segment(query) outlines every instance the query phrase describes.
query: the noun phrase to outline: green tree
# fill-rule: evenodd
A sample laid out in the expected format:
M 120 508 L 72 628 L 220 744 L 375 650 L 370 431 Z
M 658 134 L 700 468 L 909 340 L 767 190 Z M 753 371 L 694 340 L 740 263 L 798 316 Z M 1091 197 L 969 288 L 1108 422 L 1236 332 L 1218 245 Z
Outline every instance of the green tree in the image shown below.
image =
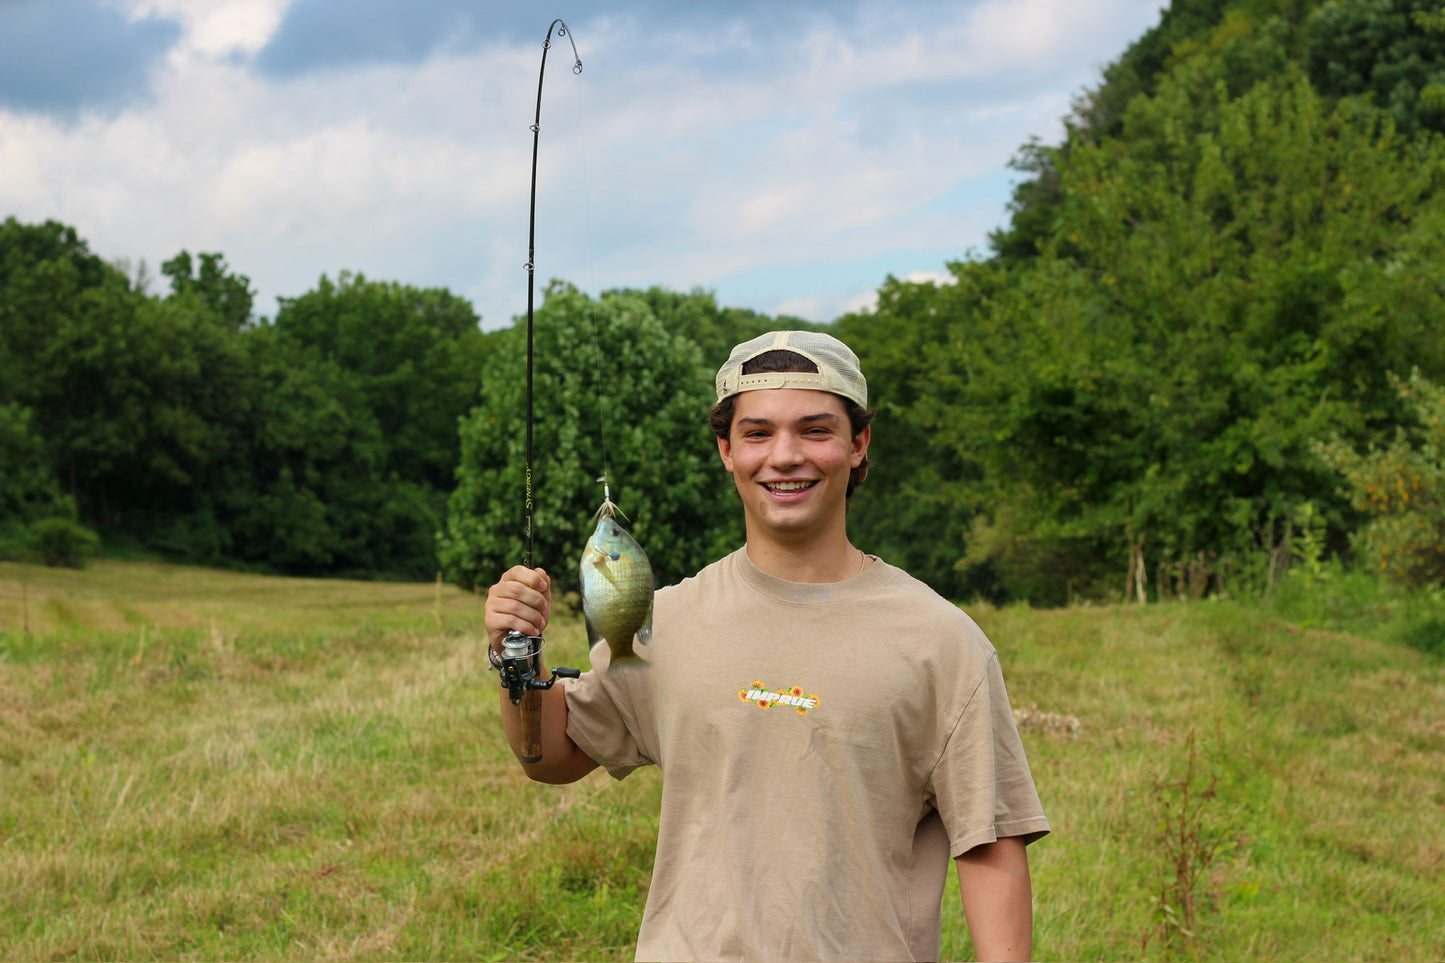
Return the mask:
M 386 472 L 387 444 L 382 427 L 372 413 L 359 378 L 340 365 L 284 338 L 276 329 L 262 325 L 245 333 L 247 364 L 239 423 L 247 435 L 223 467 L 222 481 L 202 506 L 201 519 L 217 518 L 228 542 L 223 548 L 230 557 L 249 564 L 292 573 L 427 578 L 437 570 L 432 538 L 441 520 L 425 491 Z
M 49 470 L 42 443 L 32 430 L 32 412 L 17 403 L 0 404 L 0 528 L 22 523 L 41 515 L 50 514 L 53 507 L 60 502 L 62 495 Z
M 964 572 L 965 539 L 977 511 L 976 487 L 980 480 L 979 463 L 956 448 L 938 443 L 940 435 L 953 430 L 938 421 L 940 410 L 959 401 L 969 374 L 965 367 L 938 364 L 944 342 L 958 332 L 961 319 L 977 316 L 973 304 L 988 300 L 991 289 L 1004 282 L 1009 272 L 1000 266 L 973 262 L 952 265 L 955 283 L 939 285 L 888 278 L 879 290 L 875 309 L 839 318 L 835 333 L 856 351 L 869 382 L 870 404 L 876 409 L 867 482 L 858 488 L 849 507 L 850 532 L 858 545 L 901 566 L 949 598 L 997 594 L 990 571 Z
M 210 326 L 208 316 L 198 317 L 172 304 L 136 295 L 118 275 L 56 303 L 48 341 L 34 362 L 37 378 L 32 403 L 64 485 L 76 498 L 83 516 L 108 529 L 143 531 L 157 506 L 163 511 L 197 482 L 220 445 L 212 420 L 228 401 L 217 390 L 230 379 L 224 334 Z M 65 275 L 64 265 L 55 265 L 58 274 Z
M 1178 61 L 1206 51 L 1216 65 L 1216 74 L 1241 91 L 1268 74 L 1271 60 L 1277 65 L 1285 54 L 1278 41 L 1284 30 L 1281 18 L 1298 19 L 1297 4 L 1270 0 L 1175 0 L 1163 7 L 1159 22 L 1131 44 L 1118 59 L 1104 68 L 1102 83 L 1077 95 L 1065 123 L 1065 137 L 1059 145 L 1044 145 L 1037 137 L 1021 147 L 1009 166 L 1026 175 L 1016 186 L 1009 207 L 1009 224 L 990 233 L 990 246 L 999 258 L 1014 259 L 1038 256 L 1045 238 L 1051 236 L 1064 199 L 1058 168 L 1075 151 L 1121 136 L 1126 111 L 1136 98 L 1153 96 Z M 1256 36 L 1258 23 L 1266 23 L 1265 37 Z M 1259 50 L 1270 50 L 1270 57 L 1260 58 Z
M 1304 59 L 1300 26 L 1319 5 L 1318 0 L 1176 0 L 1162 8 L 1160 22 L 1131 44 L 1119 58 L 1104 68 L 1101 82 L 1077 96 L 1065 121 L 1066 136 L 1058 145 L 1046 145 L 1035 139 L 1021 148 L 1011 166 L 1027 175 L 1017 183 L 1009 209 L 1009 223 L 990 234 L 990 245 L 996 256 L 1007 259 L 1038 256 L 1044 239 L 1051 235 L 1064 200 L 1057 168 L 1077 149 L 1085 149 L 1122 136 L 1125 116 L 1135 100 L 1153 98 L 1183 64 L 1191 61 L 1207 70 L 1205 93 L 1218 80 L 1236 96 Z M 1054 237 L 1055 253 L 1065 253 Z M 1175 119 L 1187 123 L 1187 114 Z
M 1311 17 L 1305 30 L 1306 60 L 1311 80 L 1323 95 L 1334 98 L 1368 95 L 1377 107 L 1390 113 L 1399 129 L 1408 133 L 1422 128 L 1445 133 L 1445 13 L 1437 0 L 1338 0 L 1325 4 Z
M 231 273 L 221 253 L 200 253 L 199 268 L 195 266 L 189 253 L 183 250 L 173 258 L 163 263 L 161 272 L 171 279 L 173 297 L 195 296 L 213 312 L 217 320 L 229 330 L 238 331 L 251 320 L 254 295 L 248 277 Z
M 292 573 L 429 578 L 437 571 L 434 536 L 441 526 L 458 458 L 457 423 L 476 397 L 483 339 L 471 306 L 446 292 L 371 281 L 344 273 L 336 284 L 323 276 L 317 290 L 283 302 L 275 323 L 245 326 L 223 342 L 227 363 L 213 365 L 220 406 L 195 398 L 222 444 L 193 489 L 172 499 L 178 510 L 153 522 L 152 541 L 170 551 L 212 562 L 230 561 Z M 171 312 L 191 312 L 198 325 L 215 309 L 195 291 L 184 288 L 163 303 Z
M 42 441 L 34 432 L 32 411 L 13 402 L 0 404 L 0 558 L 27 559 L 33 555 L 37 537 L 48 530 L 52 542 L 63 542 L 77 552 L 61 561 L 78 558 L 86 546 L 94 543 L 94 535 L 77 524 L 74 503 L 55 482 Z
M 616 291 L 597 301 L 555 283 L 535 317 L 534 564 L 546 567 L 563 590 L 576 590 L 581 551 L 604 490 L 595 479 L 607 472 L 613 498 L 630 517 L 630 530 L 649 554 L 659 585 L 675 581 L 741 543 L 741 521 L 705 417 L 712 400 L 712 372 L 691 339 L 663 327 L 642 295 Z M 489 336 L 480 403 L 462 425 L 462 461 L 440 550 L 448 578 L 465 586 L 486 585 L 524 557 L 525 321 Z
M 79 293 L 103 285 L 117 272 L 91 251 L 74 229 L 51 220 L 41 225 L 23 224 L 9 216 L 0 227 L 0 399 L 30 403 L 45 375 L 34 364 L 45 351 L 54 331 L 55 319 L 70 312 L 72 303 Z
M 1009 224 L 989 233 L 989 244 L 996 257 L 1007 260 L 1020 260 L 1035 257 L 1041 252 L 1041 245 L 1052 233 L 1062 200 L 1055 156 L 1070 149 L 1068 142 L 1057 148 L 1046 146 L 1036 137 L 1019 150 L 1009 163 L 1009 167 L 1027 175 L 1015 186 L 1008 208 Z
M 685 294 L 654 286 L 644 291 L 624 290 L 605 292 L 603 298 L 620 295 L 641 299 L 669 332 L 687 337 L 699 347 L 705 365 L 715 370 L 724 362 L 733 346 L 771 330 L 780 329 L 822 329 L 828 326 L 784 316 L 775 318 L 748 309 L 720 307 L 712 293 L 699 288 Z
M 435 493 L 438 512 L 454 485 L 459 456 L 458 423 L 477 401 L 484 341 L 478 316 L 468 302 L 443 289 L 419 289 L 406 285 L 371 281 L 344 271 L 335 283 L 323 276 L 315 290 L 293 299 L 283 299 L 274 327 L 286 341 L 302 347 L 310 357 L 331 363 L 352 375 L 364 404 L 380 427 L 387 449 L 381 464 L 382 472 Z

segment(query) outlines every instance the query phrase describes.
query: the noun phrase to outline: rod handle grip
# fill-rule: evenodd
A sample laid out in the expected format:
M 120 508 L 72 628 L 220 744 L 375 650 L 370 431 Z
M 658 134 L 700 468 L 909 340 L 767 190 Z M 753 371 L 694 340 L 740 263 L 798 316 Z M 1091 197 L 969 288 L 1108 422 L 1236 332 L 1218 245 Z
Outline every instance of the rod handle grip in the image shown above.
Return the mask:
M 543 757 L 541 723 L 543 692 L 538 689 L 528 689 L 523 695 L 520 705 L 521 733 L 520 762 L 531 764 L 542 761 Z

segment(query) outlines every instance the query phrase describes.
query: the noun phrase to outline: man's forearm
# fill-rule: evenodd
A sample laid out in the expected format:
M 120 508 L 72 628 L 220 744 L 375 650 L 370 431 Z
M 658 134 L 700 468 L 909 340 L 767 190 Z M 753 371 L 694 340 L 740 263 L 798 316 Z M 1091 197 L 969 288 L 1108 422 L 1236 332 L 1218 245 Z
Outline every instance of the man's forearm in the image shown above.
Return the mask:
M 540 713 L 542 748 L 542 761 L 535 763 L 520 763 L 528 777 L 539 782 L 559 784 L 577 781 L 598 765 L 579 748 L 567 734 L 567 712 L 564 689 L 558 684 L 548 689 L 539 690 L 542 704 Z M 500 709 L 504 733 L 514 753 L 522 759 L 522 715 L 520 707 L 512 704 L 505 688 L 500 690 Z
M 1020 837 L 1009 837 L 973 849 L 956 858 L 963 909 L 978 960 L 1023 961 L 1031 959 L 1033 923 L 1031 883 L 1024 840 Z

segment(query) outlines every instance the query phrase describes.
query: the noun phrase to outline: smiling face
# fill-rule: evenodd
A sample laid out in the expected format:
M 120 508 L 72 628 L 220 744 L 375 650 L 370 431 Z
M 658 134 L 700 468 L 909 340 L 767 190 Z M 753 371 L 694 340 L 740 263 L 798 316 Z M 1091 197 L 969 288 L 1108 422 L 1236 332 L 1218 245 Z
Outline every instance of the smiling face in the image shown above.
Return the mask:
M 866 428 L 854 437 L 843 400 L 829 392 L 781 387 L 738 393 L 729 436 L 717 440 L 724 467 L 731 473 L 744 506 L 749 543 L 769 540 L 779 545 L 798 545 L 812 539 L 836 538 L 846 543 L 846 495 L 850 471 L 864 461 L 871 432 Z

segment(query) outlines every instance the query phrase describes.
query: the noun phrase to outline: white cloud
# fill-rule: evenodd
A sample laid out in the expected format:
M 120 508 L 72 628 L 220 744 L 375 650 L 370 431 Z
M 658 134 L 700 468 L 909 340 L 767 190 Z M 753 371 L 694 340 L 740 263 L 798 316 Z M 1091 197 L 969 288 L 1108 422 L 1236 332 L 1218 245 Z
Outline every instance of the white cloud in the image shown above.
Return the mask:
M 777 307 L 770 313 L 780 315 L 810 319 L 821 316 L 831 311 L 831 299 L 820 293 L 806 296 L 786 299 L 778 303 Z
M 966 184 L 1001 184 L 996 174 L 1030 134 L 1056 140 L 1070 98 L 1154 19 L 1152 7 L 1137 0 L 982 0 L 942 18 L 932 5 L 923 16 L 907 2 L 865 4 L 856 23 L 817 19 L 798 34 L 772 36 L 770 19 L 688 31 L 674 18 L 669 37 L 642 36 L 633 21 L 615 15 L 571 22 L 585 70 L 574 78 L 567 45 L 550 54 L 543 109 L 537 220 L 539 280 L 562 275 L 589 289 L 634 285 L 721 287 L 745 306 L 824 320 L 864 302 L 888 271 L 932 270 L 976 245 L 1003 220 L 1005 197 L 996 185 L 964 206 L 947 201 Z M 261 77 L 245 61 L 277 31 L 287 0 L 135 0 L 134 13 L 173 16 L 185 27 L 181 41 L 153 78 L 154 100 L 112 118 L 72 122 L 0 113 L 0 208 L 25 220 L 59 219 L 75 226 L 98 254 L 159 262 L 180 250 L 220 252 L 259 289 L 258 311 L 273 314 L 274 297 L 301 295 L 323 274 L 349 269 L 410 284 L 446 286 L 471 299 L 492 326 L 523 309 L 532 120 L 541 42 L 452 50 L 416 63 L 331 68 L 280 81 Z
M 1160 4 L 1141 4 L 1127 0 L 986 0 L 974 6 L 966 28 L 977 64 L 991 72 L 1019 64 L 1036 70 L 1056 61 L 1078 64 L 1082 51 L 1086 66 L 1101 66 L 1123 52 L 1116 27 L 1120 23 L 1138 23 L 1142 11 L 1149 11 L 1145 28 L 1155 22 Z M 1131 40 L 1143 30 L 1135 27 L 1124 39 Z
M 823 320 L 851 313 L 868 313 L 876 310 L 878 302 L 878 289 L 874 287 L 849 297 L 826 303 L 817 299 L 799 299 L 796 303 L 799 309 L 795 314 L 808 320 Z M 956 278 L 947 272 L 919 270 L 906 273 L 900 280 L 911 283 L 927 283 L 937 285 L 956 283 Z
M 184 30 L 182 44 L 178 52 L 184 55 L 220 56 L 232 53 L 254 53 L 262 48 L 274 33 L 290 0 L 137 0 L 132 9 L 135 17 L 158 16 L 180 21 Z

